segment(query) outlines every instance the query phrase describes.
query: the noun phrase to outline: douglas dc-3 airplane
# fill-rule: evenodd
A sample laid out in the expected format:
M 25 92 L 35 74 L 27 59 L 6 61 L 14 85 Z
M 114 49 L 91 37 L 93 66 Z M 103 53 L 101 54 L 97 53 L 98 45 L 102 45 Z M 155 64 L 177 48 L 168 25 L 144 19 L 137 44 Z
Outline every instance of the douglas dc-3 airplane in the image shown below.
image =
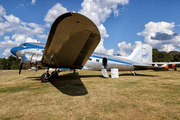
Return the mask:
M 47 82 L 52 78 L 50 77 L 58 76 L 59 70 L 55 69 L 56 70 L 49 75 L 49 68 L 61 68 L 80 69 L 101 70 L 104 77 L 109 77 L 107 70 L 110 70 L 112 68 L 118 68 L 119 71 L 124 71 L 145 70 L 149 69 L 156 70 L 168 70 L 164 67 L 160 67 L 152 66 L 147 63 L 152 63 L 152 47 L 146 44 L 138 46 L 130 56 L 126 57 L 114 56 L 105 54 L 97 53 L 93 53 L 100 41 L 100 35 L 99 31 L 97 27 L 91 20 L 84 16 L 77 13 L 69 12 L 60 16 L 56 19 L 52 25 L 46 44 L 38 43 L 22 43 L 19 47 L 15 47 L 11 49 L 11 53 L 18 57 L 22 58 L 19 71 L 19 75 L 21 72 L 22 64 L 30 65 L 32 67 L 44 66 L 43 67 L 47 68 L 46 73 L 42 74 L 41 79 L 42 82 Z M 136 74 L 132 72 L 134 75 Z

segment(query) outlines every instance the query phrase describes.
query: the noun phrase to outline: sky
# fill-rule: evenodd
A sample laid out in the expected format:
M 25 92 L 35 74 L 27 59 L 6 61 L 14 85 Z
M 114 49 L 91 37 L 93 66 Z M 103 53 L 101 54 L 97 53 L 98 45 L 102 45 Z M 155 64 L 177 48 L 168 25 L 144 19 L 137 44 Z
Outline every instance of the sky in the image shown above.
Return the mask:
M 0 58 L 9 57 L 7 56 L 11 55 L 10 50 L 12 48 L 18 46 L 22 43 L 27 42 L 35 42 L 46 43 L 50 28 L 55 19 L 59 16 L 67 12 L 73 11 L 84 15 L 93 21 L 97 26 L 100 32 L 101 36 L 101 40 L 95 51 L 96 52 L 111 54 L 119 54 L 123 56 L 128 56 L 138 45 L 143 44 L 148 44 L 160 51 L 164 51 L 168 52 L 173 51 L 180 51 L 180 6 L 179 8 L 180 2 L 179 0 L 75 0 L 18 0 L 0 0 Z

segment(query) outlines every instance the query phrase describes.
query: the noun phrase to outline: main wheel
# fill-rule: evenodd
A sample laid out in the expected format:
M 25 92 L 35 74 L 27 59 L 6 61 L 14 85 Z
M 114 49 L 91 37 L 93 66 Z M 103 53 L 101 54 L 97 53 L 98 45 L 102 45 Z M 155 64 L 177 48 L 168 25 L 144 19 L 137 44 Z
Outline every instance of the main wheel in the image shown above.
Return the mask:
M 41 75 L 41 82 L 49 82 L 50 80 L 50 78 L 47 78 L 51 75 L 49 73 L 45 73 Z

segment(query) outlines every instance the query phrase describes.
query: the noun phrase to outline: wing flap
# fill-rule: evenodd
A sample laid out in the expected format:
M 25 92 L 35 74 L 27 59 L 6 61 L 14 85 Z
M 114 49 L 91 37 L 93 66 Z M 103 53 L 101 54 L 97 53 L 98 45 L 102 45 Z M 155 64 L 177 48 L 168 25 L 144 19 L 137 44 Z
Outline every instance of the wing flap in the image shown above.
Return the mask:
M 42 62 L 46 65 L 50 67 L 62 67 L 73 68 L 77 68 L 81 69 L 84 65 L 96 47 L 100 41 L 100 34 L 98 29 L 96 26 L 91 20 L 84 16 L 80 14 L 76 13 L 67 13 L 56 19 L 56 20 L 53 24 L 50 31 L 43 56 L 43 60 Z

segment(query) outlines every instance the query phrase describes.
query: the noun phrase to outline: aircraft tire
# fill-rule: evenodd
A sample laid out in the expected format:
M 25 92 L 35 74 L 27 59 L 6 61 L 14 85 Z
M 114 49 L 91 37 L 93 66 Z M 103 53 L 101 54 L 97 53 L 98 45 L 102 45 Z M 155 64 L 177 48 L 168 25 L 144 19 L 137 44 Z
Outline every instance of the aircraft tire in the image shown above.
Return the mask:
M 41 75 L 41 82 L 49 82 L 50 81 L 50 77 L 48 80 L 47 78 L 51 75 L 49 73 L 45 73 Z

